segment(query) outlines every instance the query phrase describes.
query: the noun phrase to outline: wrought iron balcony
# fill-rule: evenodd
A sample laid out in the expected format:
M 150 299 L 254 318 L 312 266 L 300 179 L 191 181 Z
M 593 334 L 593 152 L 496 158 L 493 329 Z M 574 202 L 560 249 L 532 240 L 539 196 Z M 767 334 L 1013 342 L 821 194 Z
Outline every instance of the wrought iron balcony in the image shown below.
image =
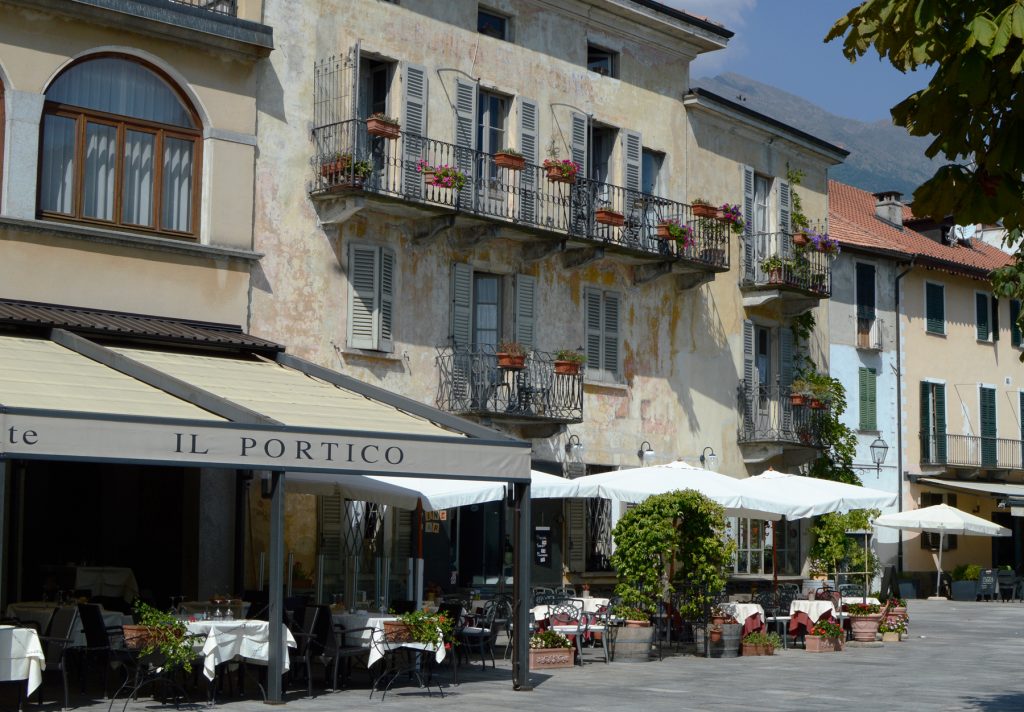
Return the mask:
M 237 16 L 237 0 L 168 0 L 172 3 L 194 7 L 214 13 L 232 16 Z
M 831 266 L 833 254 L 817 251 L 810 247 L 800 250 L 793 245 L 791 233 L 749 233 L 743 236 L 743 252 L 744 260 L 741 286 L 748 289 L 775 289 L 818 298 L 828 298 L 831 293 Z
M 526 163 L 520 168 L 503 167 L 504 161 L 493 155 L 402 131 L 396 140 L 369 135 L 365 120 L 349 120 L 314 128 L 315 155 L 313 162 L 314 174 L 310 194 L 325 197 L 342 191 L 357 191 L 416 204 L 480 217 L 528 230 L 566 237 L 699 271 L 720 272 L 729 270 L 729 227 L 718 219 L 695 219 L 689 205 L 657 196 L 576 176 L 570 181 L 551 174 L 544 166 Z M 430 170 L 450 166 L 465 180 L 460 188 L 444 187 Z M 687 240 L 670 239 L 665 232 L 670 221 L 686 229 Z
M 561 423 L 578 423 L 583 421 L 583 370 L 575 375 L 556 373 L 554 355 L 549 353 L 534 351 L 529 354 L 522 368 L 500 368 L 494 351 L 491 347 L 473 348 L 456 348 L 444 347 L 438 349 L 439 380 L 436 404 L 441 410 L 453 413 L 523 421 Z
M 792 389 L 788 386 L 750 384 L 741 379 L 739 387 L 739 402 L 742 420 L 738 439 L 740 443 L 768 443 L 789 444 L 813 448 L 820 447 L 819 420 L 828 410 L 813 408 L 809 405 L 794 405 L 792 401 Z
M 1024 441 L 1015 439 L 953 434 L 920 433 L 921 449 L 921 464 L 928 465 L 999 470 L 1024 470 Z

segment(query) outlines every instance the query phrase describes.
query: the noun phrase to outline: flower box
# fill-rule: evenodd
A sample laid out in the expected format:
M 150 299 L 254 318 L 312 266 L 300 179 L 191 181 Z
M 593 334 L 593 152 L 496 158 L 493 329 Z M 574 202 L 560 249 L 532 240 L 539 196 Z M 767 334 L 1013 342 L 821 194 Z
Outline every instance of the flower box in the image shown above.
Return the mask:
M 842 642 L 840 638 L 836 637 L 832 638 L 807 634 L 805 637 L 805 648 L 807 652 L 819 653 L 826 652 L 842 652 Z
M 698 218 L 717 218 L 719 215 L 719 209 L 710 205 L 695 204 L 691 206 L 691 210 L 694 216 Z
M 321 176 L 333 181 L 335 177 L 345 172 L 349 165 L 349 158 L 342 158 L 323 162 L 320 168 Z
M 403 622 L 397 620 L 383 621 L 384 635 L 386 641 L 395 643 L 408 642 L 412 642 L 412 635 L 408 626 Z
M 659 223 L 656 228 L 656 237 L 660 239 L 667 240 L 672 239 L 672 236 L 669 230 L 669 225 L 666 223 Z
M 547 179 L 552 182 L 559 182 L 563 183 L 574 184 L 576 180 L 575 175 L 564 175 L 561 167 L 557 166 L 546 166 L 547 175 Z
M 536 670 L 566 668 L 571 668 L 574 664 L 574 650 L 570 648 L 531 648 L 529 651 L 529 669 Z
M 808 244 L 809 240 L 808 236 L 806 234 L 798 232 L 793 234 L 792 239 L 793 244 L 798 247 L 804 247 Z
M 892 631 L 894 632 L 882 632 L 882 642 L 900 642 L 901 638 L 901 634 L 898 632 Z
M 389 139 L 397 139 L 400 135 L 400 126 L 396 124 L 385 121 L 379 118 L 368 118 L 366 122 L 368 134 Z
M 151 626 L 137 625 L 123 625 L 124 644 L 126 649 L 133 650 L 139 650 L 151 646 L 156 646 L 159 642 L 159 637 L 157 632 Z
M 806 397 L 801 394 L 792 393 L 790 396 L 790 402 L 791 406 L 796 407 L 802 407 L 806 405 Z
M 525 157 L 517 155 L 501 152 L 495 153 L 495 166 L 515 171 L 522 171 L 525 167 Z
M 741 643 L 741 655 L 745 657 L 750 656 L 770 656 L 774 654 L 774 646 L 770 645 Z
M 595 218 L 598 223 L 613 226 L 622 226 L 624 223 L 624 216 L 622 213 L 608 209 L 597 209 L 595 212 Z
M 826 404 L 822 401 L 815 398 L 811 398 L 809 402 L 809 407 L 814 410 L 823 410 L 827 408 Z
M 496 355 L 498 362 L 498 367 L 511 370 L 522 370 L 525 366 L 526 354 L 517 354 L 502 352 L 497 352 Z
M 578 361 L 560 360 L 555 360 L 553 366 L 555 374 L 564 375 L 578 375 L 580 371 L 580 364 Z

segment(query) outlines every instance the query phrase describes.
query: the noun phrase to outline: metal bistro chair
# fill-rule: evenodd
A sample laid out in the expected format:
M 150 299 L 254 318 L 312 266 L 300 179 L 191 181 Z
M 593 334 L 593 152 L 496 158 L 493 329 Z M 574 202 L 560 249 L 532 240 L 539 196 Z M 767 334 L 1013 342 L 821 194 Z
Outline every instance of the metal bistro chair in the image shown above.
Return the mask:
M 382 692 L 381 702 L 397 679 L 404 674 L 415 679 L 419 687 L 425 687 L 429 696 L 433 696 L 430 689 L 431 677 L 429 673 L 425 678 L 423 672 L 423 663 L 430 664 L 425 660 L 430 651 L 413 648 L 411 644 L 390 640 L 387 635 L 371 635 L 371 645 L 380 656 L 383 668 L 380 674 L 371 683 L 370 699 L 379 688 Z M 438 682 L 437 687 L 443 699 L 445 693 Z M 386 682 L 382 689 L 381 684 Z
M 777 630 L 782 640 L 784 649 L 788 648 L 788 626 L 790 619 L 790 609 L 793 599 L 791 590 L 780 590 L 776 595 L 769 592 L 763 592 L 756 595 L 754 601 L 762 606 L 765 614 L 765 622 L 767 626 L 771 626 Z
M 493 601 L 489 601 L 485 607 L 482 617 L 478 618 L 478 625 L 472 626 L 464 626 L 456 633 L 456 638 L 466 656 L 467 664 L 469 660 L 469 654 L 474 650 L 479 653 L 482 667 L 486 667 L 485 653 L 491 657 L 492 667 L 496 667 L 494 652 L 494 645 L 497 634 L 497 628 L 496 619 L 499 607 Z
M 312 683 L 311 666 L 316 646 L 316 626 L 320 611 L 320 606 L 309 606 L 304 608 L 301 629 L 291 631 L 296 639 L 296 645 L 294 649 L 289 648 L 290 664 L 290 676 L 293 680 L 298 668 L 295 663 L 303 663 L 305 670 L 305 677 L 307 684 L 307 696 L 312 697 Z
M 997 583 L 1000 599 L 1004 602 L 1012 599 L 1016 596 L 1019 585 L 1019 579 L 1013 571 L 1001 571 L 997 571 Z
M 582 610 L 574 605 L 561 603 L 552 605 L 549 612 L 550 628 L 572 638 L 580 664 L 582 665 L 582 641 L 583 623 Z
M 112 663 L 116 662 L 111 641 L 112 636 L 119 636 L 123 634 L 121 625 L 107 626 L 104 621 L 101 607 L 96 604 L 77 604 L 78 616 L 81 622 L 86 641 L 82 659 L 83 664 L 81 685 L 84 692 L 90 658 L 98 658 L 101 662 L 101 667 L 103 675 L 103 695 L 107 698 L 108 690 L 107 683 L 108 673 Z
M 64 693 L 64 702 L 63 709 L 69 709 L 68 666 L 68 653 L 73 642 L 73 637 L 79 624 L 77 606 L 66 606 L 57 609 L 51 620 L 49 628 L 49 635 L 40 637 L 40 641 L 43 646 L 46 666 L 44 672 L 59 671 L 62 677 Z M 39 703 L 42 704 L 43 685 L 39 685 Z

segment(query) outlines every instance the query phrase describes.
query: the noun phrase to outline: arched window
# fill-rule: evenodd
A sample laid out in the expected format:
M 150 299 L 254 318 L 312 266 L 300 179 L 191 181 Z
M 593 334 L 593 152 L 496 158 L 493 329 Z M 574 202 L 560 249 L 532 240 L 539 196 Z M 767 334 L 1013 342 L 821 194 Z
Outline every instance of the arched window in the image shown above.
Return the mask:
M 136 230 L 157 231 L 187 237 L 196 236 L 200 165 L 201 133 L 198 117 L 181 94 L 163 75 L 132 58 L 104 55 L 78 62 L 63 72 L 48 88 L 42 125 L 39 209 L 43 216 L 84 221 Z

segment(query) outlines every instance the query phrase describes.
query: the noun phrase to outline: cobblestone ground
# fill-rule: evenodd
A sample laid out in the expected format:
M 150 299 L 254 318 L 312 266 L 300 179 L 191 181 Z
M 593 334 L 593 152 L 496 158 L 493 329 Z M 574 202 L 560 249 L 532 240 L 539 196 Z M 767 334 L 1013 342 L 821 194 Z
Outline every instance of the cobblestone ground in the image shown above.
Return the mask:
M 646 712 L 690 710 L 785 710 L 822 709 L 831 712 L 850 710 L 945 710 L 1024 711 L 1024 603 L 977 603 L 910 601 L 911 631 L 908 641 L 868 647 L 850 647 L 842 653 L 812 654 L 797 648 L 778 652 L 775 656 L 711 660 L 688 655 L 672 655 L 661 661 L 630 664 L 587 660 L 585 666 L 533 675 L 533 691 L 512 691 L 510 663 L 499 660 L 496 669 L 460 668 L 460 685 L 449 685 L 447 670 L 442 670 L 445 699 L 402 682 L 381 701 L 379 692 L 369 700 L 365 677 L 355 674 L 352 689 L 335 692 L 316 691 L 315 698 L 305 698 L 304 689 L 287 694 L 287 707 L 302 712 L 329 712 L 366 709 L 479 711 L 484 710 L 642 710 Z M 215 705 L 227 712 L 256 712 L 267 708 L 259 699 L 228 699 Z M 30 710 L 57 711 L 59 675 L 48 675 L 44 706 L 38 707 L 33 699 Z M 72 705 L 93 712 L 106 712 L 110 702 L 78 694 L 73 696 Z M 149 698 L 130 703 L 128 712 L 159 709 L 162 705 Z M 6 689 L 4 709 L 13 709 L 13 698 Z

